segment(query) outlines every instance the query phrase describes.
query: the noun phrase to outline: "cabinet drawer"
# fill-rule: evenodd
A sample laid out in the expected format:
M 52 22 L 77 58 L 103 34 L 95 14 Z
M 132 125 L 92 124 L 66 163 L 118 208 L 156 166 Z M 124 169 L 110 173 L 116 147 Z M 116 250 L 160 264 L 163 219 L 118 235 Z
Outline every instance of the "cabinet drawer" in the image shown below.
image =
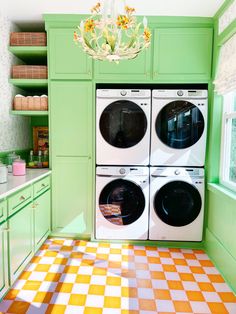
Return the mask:
M 33 195 L 32 186 L 30 186 L 20 191 L 14 195 L 8 198 L 8 216 L 10 216 L 21 208 L 25 206 L 27 204 L 33 199 Z
M 34 184 L 34 198 L 35 198 L 50 188 L 50 176 L 48 176 L 44 178 Z
M 2 223 L 7 217 L 7 204 L 6 200 L 1 200 L 0 203 L 0 223 Z

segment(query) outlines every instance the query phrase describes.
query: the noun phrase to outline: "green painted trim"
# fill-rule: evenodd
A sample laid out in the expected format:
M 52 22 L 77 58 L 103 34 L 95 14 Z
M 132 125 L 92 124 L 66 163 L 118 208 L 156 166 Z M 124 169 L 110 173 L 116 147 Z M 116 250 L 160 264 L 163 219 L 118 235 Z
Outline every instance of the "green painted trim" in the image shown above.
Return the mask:
M 46 116 L 48 115 L 48 111 L 31 111 L 15 110 L 11 110 L 11 114 L 15 115 L 26 116 Z
M 230 190 L 224 186 L 219 184 L 213 183 L 208 183 L 207 185 L 207 189 L 212 192 L 217 194 L 221 196 L 223 195 L 228 197 L 236 201 L 236 194 L 235 192 Z
M 9 82 L 15 86 L 21 88 L 40 88 L 47 88 L 48 84 L 48 80 L 46 79 L 9 79 Z
M 52 231 L 49 235 L 49 239 L 52 238 L 65 238 L 70 239 L 83 240 L 90 241 L 91 239 L 91 235 L 89 234 L 76 234 L 70 233 L 72 234 L 66 233 L 62 233 L 54 231 Z
M 236 18 L 223 32 L 219 35 L 217 43 L 219 47 L 220 46 L 221 46 L 233 36 L 236 32 Z
M 217 268 L 220 272 L 227 283 L 236 294 L 236 271 L 235 273 L 236 265 L 236 261 L 232 256 L 225 248 L 217 237 L 207 228 L 206 233 L 206 241 L 205 246 L 206 252 Z
M 233 2 L 235 0 L 225 0 L 224 2 L 215 14 L 213 18 L 215 19 L 219 19 L 219 18 L 228 8 Z
M 213 23 L 213 18 L 207 17 L 197 17 L 175 16 L 148 16 L 148 22 L 151 28 L 156 27 L 160 28 L 161 27 L 176 27 L 178 24 L 178 27 L 212 27 Z M 50 28 L 62 28 L 77 27 L 82 19 L 86 19 L 90 15 L 72 14 L 44 14 L 43 16 L 45 23 L 46 31 Z M 141 23 L 143 19 L 143 16 L 137 16 L 137 20 Z
M 213 98 L 212 96 L 212 101 L 210 111 L 210 115 L 209 126 L 211 126 L 209 130 L 209 137 L 207 153 L 207 159 L 208 179 L 207 177 L 208 182 L 214 183 L 218 183 L 219 181 L 220 154 L 221 132 L 222 122 L 221 124 L 222 118 L 222 97 L 215 94 Z

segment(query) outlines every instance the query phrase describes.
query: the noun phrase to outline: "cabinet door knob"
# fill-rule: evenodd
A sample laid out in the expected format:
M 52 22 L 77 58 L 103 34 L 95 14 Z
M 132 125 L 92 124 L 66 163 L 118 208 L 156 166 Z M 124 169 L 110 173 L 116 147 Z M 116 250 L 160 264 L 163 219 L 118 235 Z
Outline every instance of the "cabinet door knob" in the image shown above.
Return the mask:
M 25 200 L 25 198 L 26 197 L 22 196 L 18 199 L 21 201 Z

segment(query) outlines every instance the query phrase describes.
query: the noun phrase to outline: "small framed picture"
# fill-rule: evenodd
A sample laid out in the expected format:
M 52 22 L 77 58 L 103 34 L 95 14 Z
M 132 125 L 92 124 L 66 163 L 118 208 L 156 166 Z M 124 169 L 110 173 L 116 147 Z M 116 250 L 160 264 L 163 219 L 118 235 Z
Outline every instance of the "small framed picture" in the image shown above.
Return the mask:
M 48 127 L 44 127 L 36 126 L 37 127 L 33 127 L 33 144 L 34 154 L 37 154 L 39 150 L 43 151 L 45 150 L 49 150 L 49 142 Z

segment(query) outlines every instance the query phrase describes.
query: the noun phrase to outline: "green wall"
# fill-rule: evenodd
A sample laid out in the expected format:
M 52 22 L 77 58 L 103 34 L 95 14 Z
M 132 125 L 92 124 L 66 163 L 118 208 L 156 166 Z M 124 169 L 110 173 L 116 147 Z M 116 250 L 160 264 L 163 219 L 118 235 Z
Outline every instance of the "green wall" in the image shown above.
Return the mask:
M 205 235 L 205 247 L 208 254 L 231 287 L 236 293 L 236 227 L 236 193 L 228 190 L 219 184 L 220 149 L 221 141 L 221 127 L 222 105 L 222 97 L 214 94 L 212 90 L 211 96 L 212 98 L 209 123 L 210 127 L 208 134 L 209 135 L 207 161 L 207 183 L 206 200 L 207 215 Z M 215 35 L 214 42 L 213 69 L 213 78 L 215 77 L 220 47 L 226 41 L 236 32 L 236 26 L 234 21 L 219 37 L 218 34 L 218 19 L 224 11 L 234 1 L 230 0 L 226 0 L 223 5 L 217 13 L 215 17 L 214 30 Z

